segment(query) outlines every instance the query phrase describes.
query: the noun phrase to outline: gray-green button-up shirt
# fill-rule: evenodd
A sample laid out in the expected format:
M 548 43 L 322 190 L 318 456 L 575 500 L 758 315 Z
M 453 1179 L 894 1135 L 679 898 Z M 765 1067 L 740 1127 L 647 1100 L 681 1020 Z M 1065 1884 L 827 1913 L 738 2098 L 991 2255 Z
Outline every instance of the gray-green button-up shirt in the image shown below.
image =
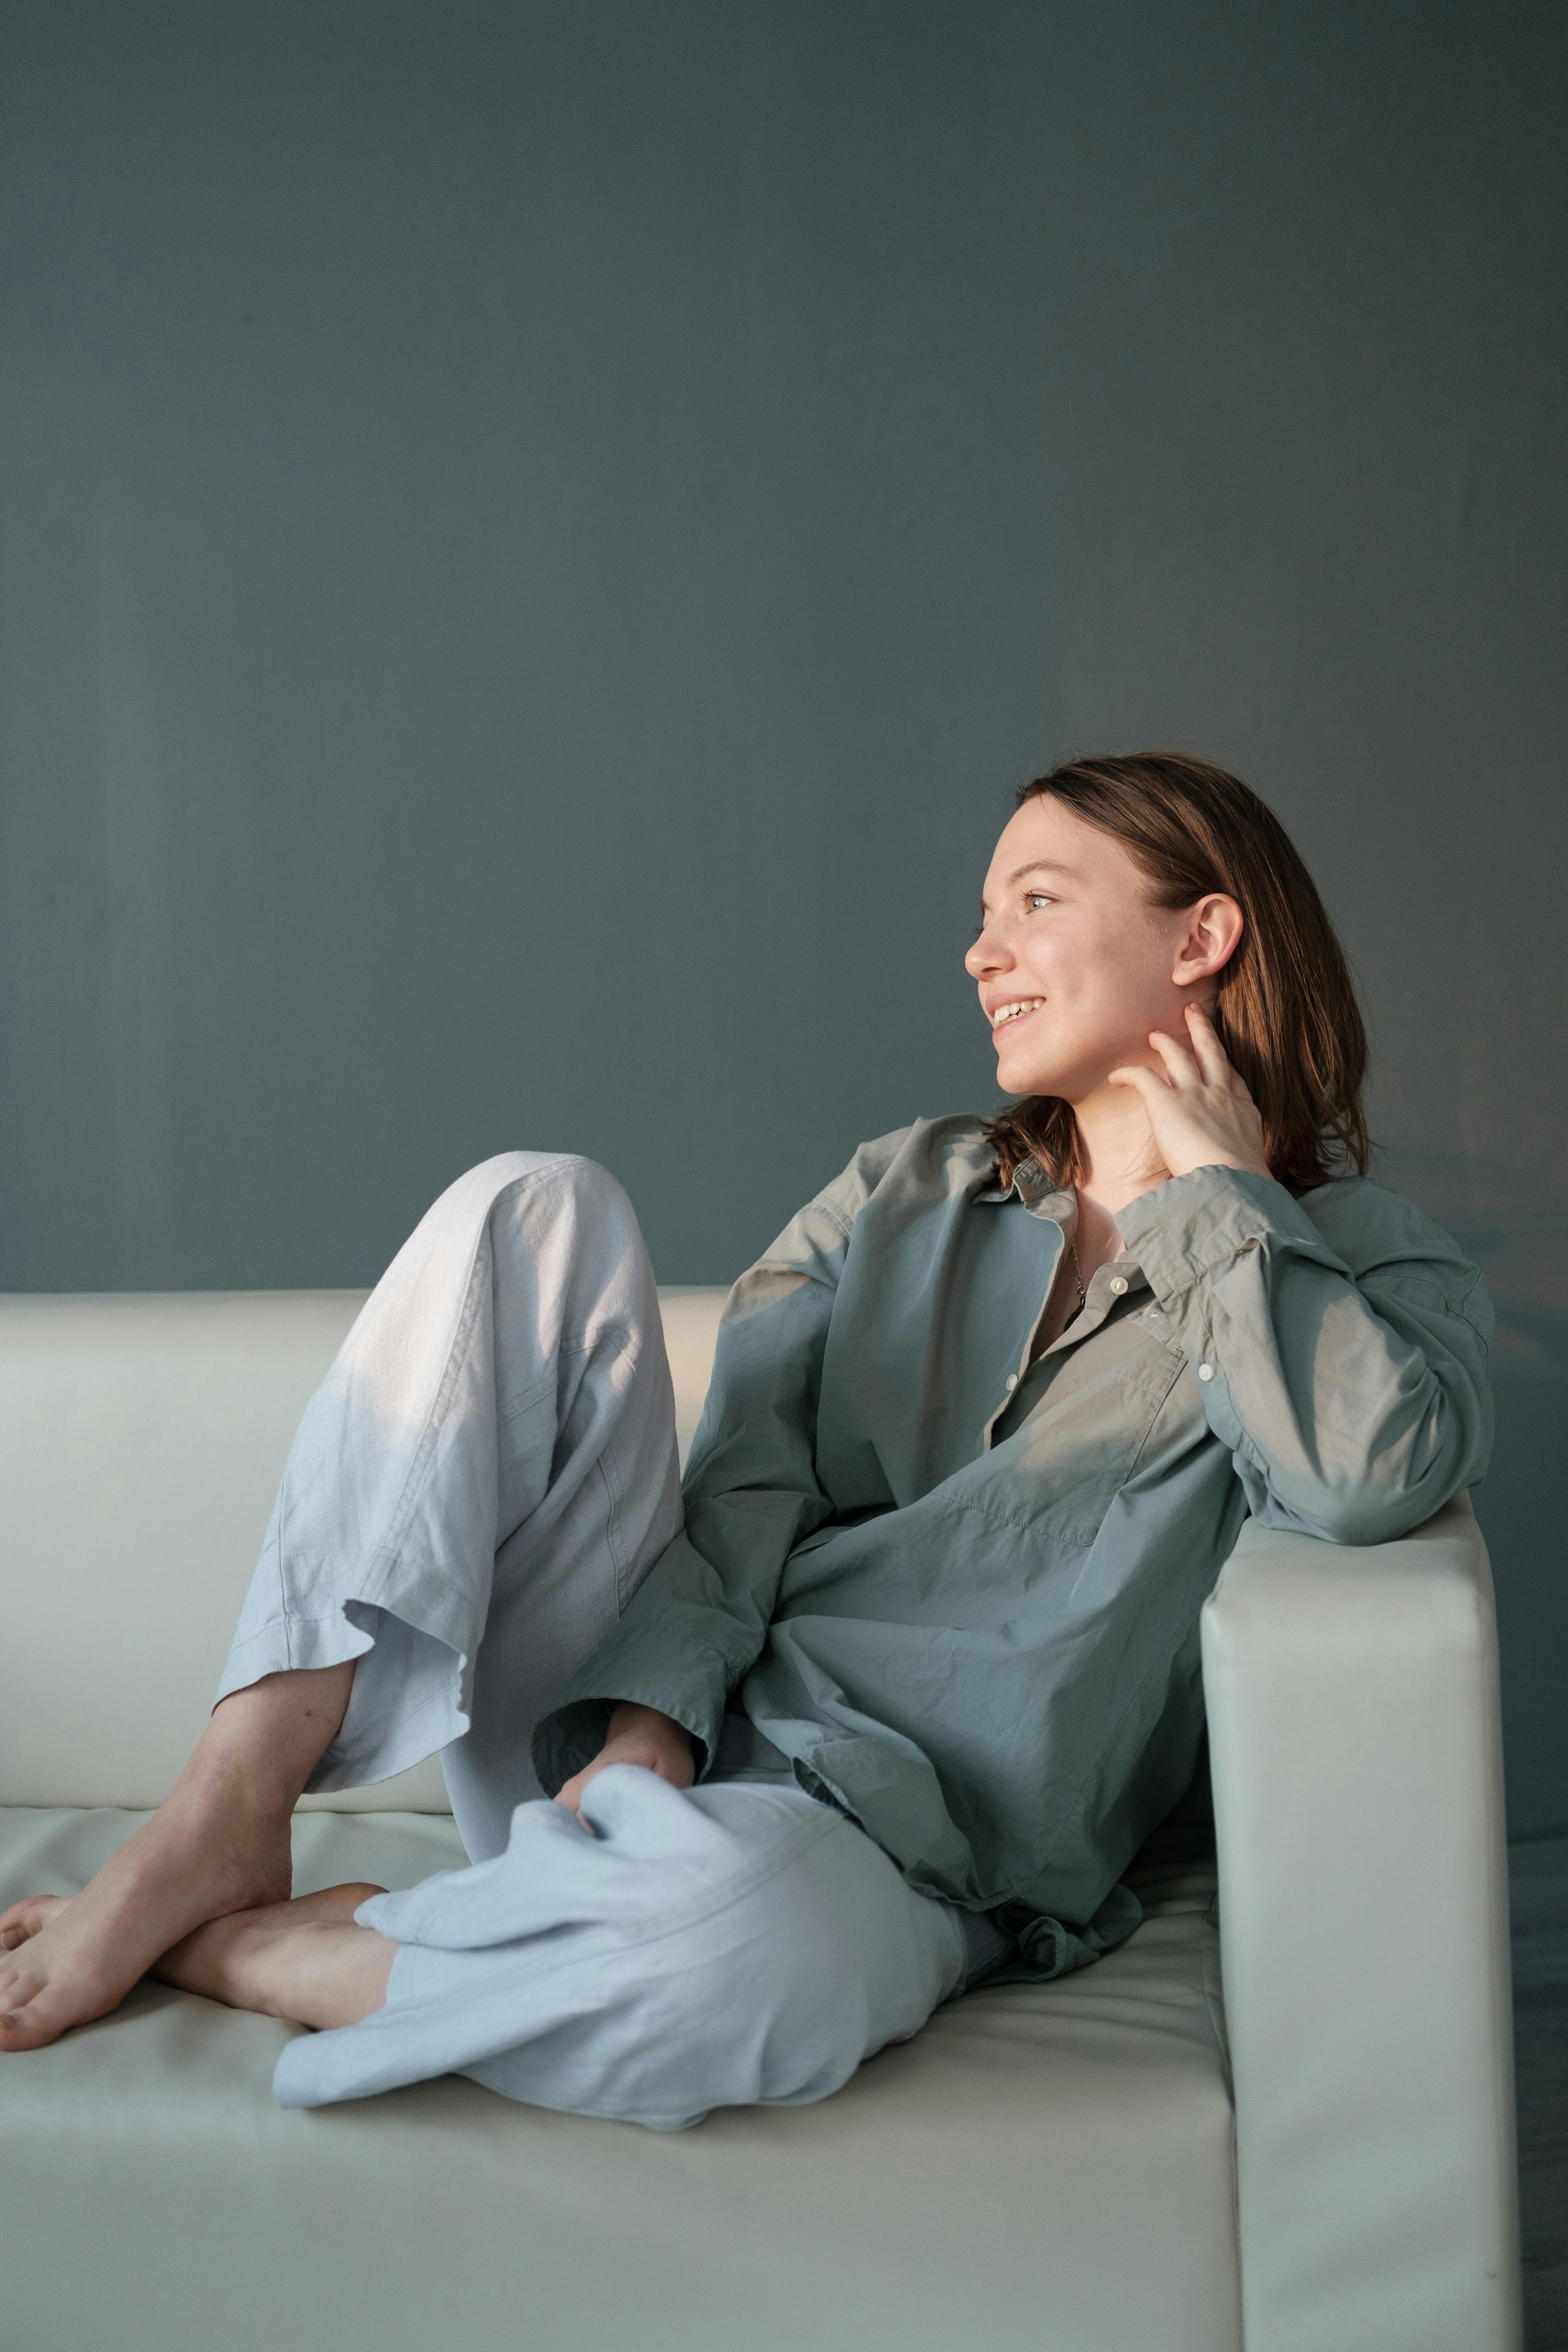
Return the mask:
M 1004 1192 L 979 1120 L 928 1120 L 865 1146 L 730 1294 L 710 1390 L 684 1482 L 685 1524 L 535 1738 L 542 1782 L 554 1789 L 596 1753 L 614 1702 L 640 1701 L 683 1723 L 710 1769 L 727 1703 L 739 1706 L 808 1789 L 847 1810 L 924 1893 L 1001 1916 L 1037 1976 L 1079 1965 L 1130 1933 L 1140 1914 L 1119 1874 L 1191 1779 L 1204 1727 L 1197 1616 L 1246 1517 L 1353 1546 L 1410 1530 L 1485 1471 L 1492 1428 L 1484 1359 L 1492 1315 L 1478 1271 L 1422 1213 L 1376 1182 L 1347 1178 L 1297 1199 L 1270 1180 L 1212 1166 L 1160 1185 L 1119 1213 L 1125 1253 L 1093 1275 L 1083 1311 L 1035 1362 L 1031 1349 L 1076 1207 L 1027 1161 Z

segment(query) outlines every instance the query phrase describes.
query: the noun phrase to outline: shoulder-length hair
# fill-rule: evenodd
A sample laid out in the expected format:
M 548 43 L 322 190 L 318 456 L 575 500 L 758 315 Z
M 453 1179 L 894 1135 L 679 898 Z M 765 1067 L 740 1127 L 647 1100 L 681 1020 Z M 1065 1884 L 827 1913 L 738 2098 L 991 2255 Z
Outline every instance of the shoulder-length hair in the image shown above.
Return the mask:
M 1262 1117 L 1268 1167 L 1278 1181 L 1298 1194 L 1351 1169 L 1364 1176 L 1372 1149 L 1362 1098 L 1368 1054 L 1365 1030 L 1348 962 L 1318 890 L 1279 820 L 1249 786 L 1217 766 L 1178 752 L 1151 751 L 1124 756 L 1071 760 L 1020 788 L 1016 804 L 1049 794 L 1079 818 L 1119 839 L 1151 881 L 1152 905 L 1174 911 L 1216 891 L 1234 898 L 1245 918 L 1241 940 L 1217 978 L 1216 1029 Z M 1074 1184 L 1085 1174 L 1081 1142 L 1071 1107 L 1055 1097 L 1022 1098 L 987 1124 L 1004 1186 L 1031 1156 L 1053 1183 Z

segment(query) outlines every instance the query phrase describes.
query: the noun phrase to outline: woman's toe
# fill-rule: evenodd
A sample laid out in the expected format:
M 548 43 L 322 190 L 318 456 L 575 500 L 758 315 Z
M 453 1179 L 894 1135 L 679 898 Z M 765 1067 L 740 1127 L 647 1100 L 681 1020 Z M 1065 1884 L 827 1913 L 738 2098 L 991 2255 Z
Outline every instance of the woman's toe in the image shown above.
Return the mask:
M 47 1989 L 43 1979 L 16 1976 L 0 1990 L 0 2050 L 21 2051 L 43 2046 L 56 2038 L 62 2028 L 51 2021 L 47 2001 L 40 2006 L 39 1998 Z
M 14 1906 L 0 1917 L 0 1949 L 16 1949 L 36 1934 L 65 1907 L 68 1898 L 45 1895 L 28 1898 Z

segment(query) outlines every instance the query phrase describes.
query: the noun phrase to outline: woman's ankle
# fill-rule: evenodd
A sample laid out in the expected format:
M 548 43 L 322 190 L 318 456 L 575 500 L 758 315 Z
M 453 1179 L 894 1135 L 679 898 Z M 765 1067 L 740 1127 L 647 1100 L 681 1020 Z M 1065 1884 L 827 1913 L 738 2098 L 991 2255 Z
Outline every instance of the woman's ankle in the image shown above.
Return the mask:
M 269 1817 L 290 1813 L 315 1768 L 342 1725 L 352 1690 L 355 1664 L 353 1660 L 329 1668 L 280 1670 L 226 1696 L 215 1708 L 209 1724 L 183 1776 L 207 1793 L 225 1793 Z
M 288 1919 L 285 1906 L 279 1906 L 277 1917 L 262 1911 L 215 1923 L 190 1939 L 192 1950 L 178 1980 L 237 2007 L 321 2030 L 354 2024 L 384 2006 L 396 1943 L 350 1921 Z

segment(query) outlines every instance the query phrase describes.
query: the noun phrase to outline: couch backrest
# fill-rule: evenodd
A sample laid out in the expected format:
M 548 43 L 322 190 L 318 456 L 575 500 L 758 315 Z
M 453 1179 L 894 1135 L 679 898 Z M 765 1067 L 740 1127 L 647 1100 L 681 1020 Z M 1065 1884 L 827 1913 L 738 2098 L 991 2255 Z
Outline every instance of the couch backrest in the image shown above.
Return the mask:
M 204 1725 L 295 1424 L 361 1307 L 363 1292 L 10 1297 L 0 1302 L 0 1805 L 152 1806 L 164 1794 Z M 722 1290 L 661 1292 L 683 1460 L 709 1382 Z M 433 1759 L 394 1780 L 324 1802 L 356 1810 L 447 1810 L 440 1769 Z

